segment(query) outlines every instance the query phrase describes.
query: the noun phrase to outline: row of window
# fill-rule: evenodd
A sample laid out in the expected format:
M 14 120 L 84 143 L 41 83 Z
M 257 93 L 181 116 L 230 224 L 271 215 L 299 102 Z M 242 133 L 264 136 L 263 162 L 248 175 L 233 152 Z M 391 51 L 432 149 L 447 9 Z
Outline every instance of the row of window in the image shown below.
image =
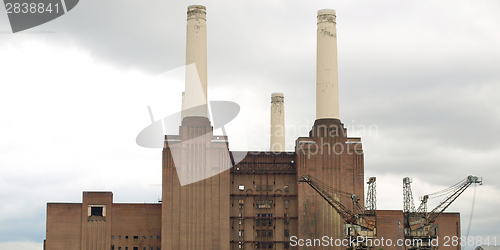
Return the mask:
M 256 214 L 255 225 L 256 226 L 273 226 L 273 214 Z M 284 224 L 289 224 L 290 220 L 288 214 L 284 214 Z M 239 223 L 240 225 L 244 224 L 244 220 L 243 215 L 241 212 L 239 215 Z
M 261 218 L 273 218 L 273 214 L 267 214 L 263 213 L 265 214 L 257 214 L 254 216 L 258 218 L 256 219 Z M 243 217 L 245 216 L 241 213 L 240 212 L 239 217 Z M 285 219 L 286 218 L 289 217 L 288 214 L 284 214 Z
M 268 209 L 273 207 L 273 204 L 275 207 L 274 201 L 272 200 L 258 200 L 256 201 L 255 202 L 255 207 L 259 208 L 260 209 Z M 239 199 L 238 202 L 239 208 L 243 209 L 244 208 L 245 200 L 241 199 Z M 284 200 L 284 208 L 289 208 L 290 206 L 290 200 Z
M 273 236 L 273 230 L 256 230 L 256 236 L 258 237 Z M 242 228 L 240 231 L 239 229 L 238 236 L 241 238 L 245 237 L 244 236 L 244 231 Z M 284 231 L 284 236 L 287 237 L 289 236 L 289 231 L 290 230 L 286 229 Z
M 273 230 L 256 230 L 256 236 L 259 237 L 272 237 L 273 235 Z
M 263 218 L 261 219 L 256 219 L 255 222 L 255 226 L 273 226 L 273 219 L 271 218 Z
M 116 246 L 116 249 L 114 245 L 111 245 L 111 250 L 140 250 L 139 247 L 117 247 Z M 155 250 L 155 248 L 153 247 L 143 247 L 142 250 Z M 160 250 L 162 248 L 160 247 L 156 247 L 156 250 Z
M 255 190 L 258 191 L 272 191 L 273 189 L 273 185 L 255 185 Z M 243 191 L 245 190 L 245 186 L 243 185 L 239 185 L 238 187 L 239 191 Z M 289 186 L 287 185 L 284 186 L 284 191 L 287 192 L 289 191 Z
M 139 239 L 139 236 L 133 236 L 133 239 Z M 161 237 L 160 236 L 156 236 L 156 239 L 160 240 Z M 150 236 L 150 238 L 152 241 L 155 237 L 154 236 Z M 115 235 L 113 235 L 112 234 L 111 239 L 115 239 Z M 119 234 L 118 239 L 122 239 L 122 236 L 120 235 Z M 129 239 L 129 236 L 124 236 L 125 239 Z M 141 238 L 146 239 L 147 239 L 147 236 L 144 236 Z
M 271 242 L 258 242 L 255 244 L 255 248 L 260 249 L 272 249 L 274 248 L 274 244 Z M 289 249 L 290 247 L 290 243 L 285 241 L 284 246 L 285 249 Z M 238 244 L 238 248 L 241 249 L 244 247 L 244 243 L 243 242 L 239 242 Z

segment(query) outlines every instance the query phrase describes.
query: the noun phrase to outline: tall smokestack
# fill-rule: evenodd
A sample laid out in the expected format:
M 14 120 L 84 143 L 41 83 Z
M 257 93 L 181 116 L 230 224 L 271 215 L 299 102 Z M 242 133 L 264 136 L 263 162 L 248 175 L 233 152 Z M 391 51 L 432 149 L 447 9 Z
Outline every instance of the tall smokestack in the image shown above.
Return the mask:
M 206 13 L 206 9 L 205 6 L 197 5 L 188 6 L 187 17 L 186 59 L 186 73 L 185 92 L 184 117 L 197 116 L 207 117 L 207 49 Z
M 285 134 L 284 101 L 284 95 L 281 93 L 273 93 L 271 97 L 271 135 L 270 139 L 271 143 L 271 152 L 280 152 L 285 151 Z
M 329 118 L 334 118 L 339 119 L 338 77 L 337 48 L 336 15 L 335 10 L 328 9 L 318 10 L 317 23 L 317 54 L 316 99 L 316 119 Z

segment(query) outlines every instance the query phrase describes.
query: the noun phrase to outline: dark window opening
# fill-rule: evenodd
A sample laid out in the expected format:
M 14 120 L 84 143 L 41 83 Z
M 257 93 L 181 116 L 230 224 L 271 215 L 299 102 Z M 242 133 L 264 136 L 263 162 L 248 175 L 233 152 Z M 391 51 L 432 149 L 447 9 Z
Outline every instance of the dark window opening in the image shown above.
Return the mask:
M 97 216 L 102 217 L 103 215 L 103 207 L 91 207 L 91 216 Z
M 273 243 L 271 242 L 272 243 L 268 242 L 257 242 L 256 247 L 256 248 L 261 249 L 273 249 Z
M 134 239 L 138 239 L 138 236 L 133 236 Z
M 273 200 L 259 200 L 255 202 L 257 208 L 262 209 L 268 209 L 273 207 Z
M 257 214 L 255 222 L 255 226 L 273 226 L 273 214 Z
M 258 237 L 272 237 L 273 235 L 273 230 L 256 230 L 257 236 Z

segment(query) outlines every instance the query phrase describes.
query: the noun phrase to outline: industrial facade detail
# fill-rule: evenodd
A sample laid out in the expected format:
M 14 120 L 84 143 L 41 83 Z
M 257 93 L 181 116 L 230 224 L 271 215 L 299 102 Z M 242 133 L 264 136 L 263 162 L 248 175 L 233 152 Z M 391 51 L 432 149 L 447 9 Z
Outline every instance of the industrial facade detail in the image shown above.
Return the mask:
M 345 239 L 344 222 L 337 211 L 310 187 L 298 184 L 302 176 L 311 176 L 334 190 L 355 195 L 363 208 L 365 197 L 364 155 L 361 139 L 348 137 L 346 128 L 339 117 L 336 12 L 328 9 L 318 11 L 317 27 L 316 120 L 307 136 L 296 138 L 294 151 L 285 151 L 284 132 L 284 94 L 274 92 L 271 97 L 271 151 L 253 152 L 229 151 L 228 136 L 213 134 L 214 129 L 207 112 L 207 58 L 206 7 L 198 5 L 188 6 L 186 53 L 186 65 L 195 64 L 199 78 L 191 78 L 187 73 L 183 101 L 182 123 L 179 129 L 179 135 L 166 135 L 162 156 L 162 203 L 140 204 L 113 203 L 113 194 L 109 192 L 83 192 L 83 203 L 48 203 L 45 250 L 190 250 L 198 249 L 213 250 L 246 249 L 323 249 L 323 246 L 296 247 L 291 239 L 320 239 L 325 236 L 335 239 Z M 397 240 L 404 239 L 404 210 L 374 210 L 377 238 Z M 435 222 L 439 225 L 440 235 L 460 236 L 460 215 L 456 213 L 444 213 Z M 348 209 L 355 209 L 351 199 L 339 196 L 336 200 Z M 381 247 L 376 249 L 405 249 L 394 245 Z M 459 250 L 456 246 L 445 247 L 440 243 L 441 248 Z M 344 245 L 327 249 L 346 249 Z M 233 159 L 243 159 L 235 165 Z M 179 159 L 174 159 L 174 155 L 180 155 Z

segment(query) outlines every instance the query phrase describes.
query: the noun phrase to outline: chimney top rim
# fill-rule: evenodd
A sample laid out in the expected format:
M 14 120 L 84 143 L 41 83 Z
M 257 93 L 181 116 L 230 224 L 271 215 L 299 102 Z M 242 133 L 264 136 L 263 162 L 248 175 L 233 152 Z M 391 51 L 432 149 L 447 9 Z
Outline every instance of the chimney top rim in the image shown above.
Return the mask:
M 187 7 L 188 11 L 199 10 L 205 11 L 206 13 L 206 7 L 202 5 L 190 5 Z
M 336 15 L 336 11 L 333 9 L 320 9 L 322 10 L 318 10 L 318 15 L 330 14 L 335 15 Z

